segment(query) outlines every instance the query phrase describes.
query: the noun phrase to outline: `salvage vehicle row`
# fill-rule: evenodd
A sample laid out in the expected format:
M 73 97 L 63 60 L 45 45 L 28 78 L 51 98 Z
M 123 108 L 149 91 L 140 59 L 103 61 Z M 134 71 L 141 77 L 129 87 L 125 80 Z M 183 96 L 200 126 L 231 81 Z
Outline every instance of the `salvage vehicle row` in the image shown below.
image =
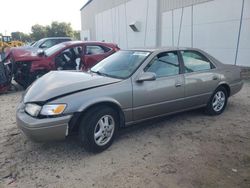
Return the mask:
M 9 64 L 10 69 L 14 79 L 17 83 L 26 88 L 34 81 L 38 78 L 52 70 L 87 70 L 103 59 L 114 53 L 119 50 L 119 47 L 115 44 L 99 42 L 70 41 L 69 41 L 67 41 L 53 46 L 47 49 L 43 50 L 31 50 L 28 48 L 13 48 L 6 58 L 4 63 Z

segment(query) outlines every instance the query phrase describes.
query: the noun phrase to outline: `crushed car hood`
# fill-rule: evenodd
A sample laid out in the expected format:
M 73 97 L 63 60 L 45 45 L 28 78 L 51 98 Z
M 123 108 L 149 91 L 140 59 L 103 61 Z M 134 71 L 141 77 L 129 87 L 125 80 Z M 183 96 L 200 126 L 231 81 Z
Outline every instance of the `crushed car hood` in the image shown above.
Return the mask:
M 78 92 L 89 89 L 103 86 L 107 85 L 121 81 L 122 80 L 108 77 L 100 76 L 96 74 L 72 71 L 51 71 L 45 75 L 34 82 L 27 90 L 23 100 L 24 103 L 37 102 L 44 102 L 48 101 L 52 99 Z
M 33 48 L 23 48 L 19 47 L 21 48 L 15 48 L 11 49 L 10 54 L 11 52 L 12 56 L 16 62 L 19 61 L 29 61 L 40 60 L 45 57 L 41 56 L 40 57 L 37 53 L 37 50 L 39 49 Z

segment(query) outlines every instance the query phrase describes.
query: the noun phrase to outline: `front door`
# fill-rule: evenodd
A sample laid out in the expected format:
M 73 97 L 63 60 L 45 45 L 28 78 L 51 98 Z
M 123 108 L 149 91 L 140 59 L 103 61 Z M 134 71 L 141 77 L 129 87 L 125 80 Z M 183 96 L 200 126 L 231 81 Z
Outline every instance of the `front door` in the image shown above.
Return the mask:
M 180 65 L 178 55 L 176 51 L 171 52 L 166 52 L 160 53 L 155 57 L 152 60 L 144 69 L 144 72 L 152 72 L 156 74 L 156 80 L 150 81 L 138 82 L 134 81 L 133 86 L 133 117 L 134 121 L 141 120 L 166 114 L 177 111 L 182 109 L 182 100 L 184 96 L 184 78 L 182 74 L 180 74 Z
M 73 46 L 65 49 L 61 52 L 55 56 L 55 66 L 57 70 L 80 70 L 82 66 L 83 51 L 83 47 L 80 45 L 76 45 L 78 46 Z

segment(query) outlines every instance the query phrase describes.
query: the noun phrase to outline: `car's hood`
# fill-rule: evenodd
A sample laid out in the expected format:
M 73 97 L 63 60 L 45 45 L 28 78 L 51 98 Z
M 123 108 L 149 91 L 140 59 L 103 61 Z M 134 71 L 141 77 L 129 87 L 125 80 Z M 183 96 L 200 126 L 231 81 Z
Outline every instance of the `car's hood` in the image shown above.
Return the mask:
M 81 72 L 71 71 L 51 71 L 33 83 L 29 89 L 28 88 L 24 97 L 24 103 L 35 102 L 45 102 L 53 99 L 59 97 L 90 89 L 107 85 L 121 81 L 120 79 L 111 78 L 109 77 L 105 77 L 94 74 Z
M 16 62 L 21 61 L 30 61 L 39 60 L 43 58 L 43 57 L 38 55 L 37 53 L 38 49 L 37 48 L 27 47 L 17 47 L 19 48 L 15 48 L 11 49 L 10 53 L 11 53 L 13 57 Z

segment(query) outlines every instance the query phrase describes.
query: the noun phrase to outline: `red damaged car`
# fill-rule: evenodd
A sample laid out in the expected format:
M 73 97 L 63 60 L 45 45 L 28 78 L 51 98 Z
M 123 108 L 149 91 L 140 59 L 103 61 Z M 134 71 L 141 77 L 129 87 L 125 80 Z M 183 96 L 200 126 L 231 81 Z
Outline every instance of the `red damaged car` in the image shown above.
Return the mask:
M 6 92 L 10 89 L 11 85 L 11 81 L 12 77 L 11 75 L 11 71 L 8 65 L 3 62 L 0 61 L 0 95 L 2 92 Z
M 35 52 L 27 50 L 13 49 L 7 58 L 12 62 L 12 68 L 14 79 L 17 83 L 26 88 L 35 80 L 48 72 L 52 70 L 81 70 L 85 71 L 89 69 L 103 59 L 114 53 L 120 49 L 116 44 L 100 42 L 73 41 L 72 41 L 61 43 L 45 50 L 39 50 Z

